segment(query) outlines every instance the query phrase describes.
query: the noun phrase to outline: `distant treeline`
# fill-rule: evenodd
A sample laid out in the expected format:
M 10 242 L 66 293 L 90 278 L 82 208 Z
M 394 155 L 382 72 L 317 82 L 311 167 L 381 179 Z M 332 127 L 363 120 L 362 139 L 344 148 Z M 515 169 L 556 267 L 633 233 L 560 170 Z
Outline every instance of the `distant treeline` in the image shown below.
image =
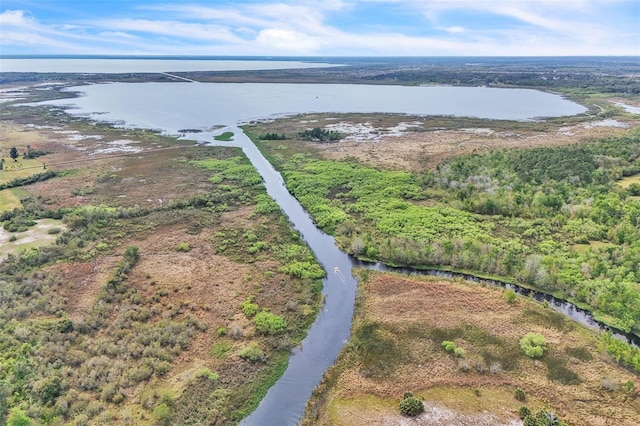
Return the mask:
M 285 134 L 284 133 L 280 134 L 273 132 L 275 133 L 267 133 L 259 136 L 259 139 L 264 140 L 286 140 L 287 138 Z
M 315 141 L 337 141 L 341 139 L 340 133 L 333 131 L 329 131 L 316 127 L 311 130 L 306 130 L 298 134 L 300 138 L 304 140 Z

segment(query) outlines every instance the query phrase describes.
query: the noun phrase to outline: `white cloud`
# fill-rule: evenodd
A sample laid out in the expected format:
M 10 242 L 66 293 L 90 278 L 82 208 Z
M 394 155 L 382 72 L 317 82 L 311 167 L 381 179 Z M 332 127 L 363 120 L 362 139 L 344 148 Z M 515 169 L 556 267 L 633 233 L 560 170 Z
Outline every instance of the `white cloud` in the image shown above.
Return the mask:
M 115 19 L 94 22 L 94 24 L 100 27 L 116 31 L 119 30 L 132 32 L 163 35 L 181 39 L 207 40 L 211 41 L 240 42 L 241 40 L 236 36 L 229 29 L 219 25 L 209 24 L 188 23 L 177 21 L 155 21 L 143 19 Z
M 104 37 L 113 38 L 111 37 L 126 39 L 135 39 L 139 38 L 131 34 L 119 31 L 105 31 L 98 34 L 102 37 Z
M 464 28 L 460 26 L 452 26 L 450 27 L 444 28 L 444 30 L 450 33 L 462 33 L 466 31 L 465 28 Z
M 256 42 L 260 45 L 269 49 L 275 49 L 279 51 L 283 51 L 307 55 L 313 55 L 318 51 L 322 44 L 321 40 L 303 33 L 286 29 L 274 28 L 268 28 L 261 31 L 256 38 Z
M 255 1 L 232 2 L 193 0 L 194 2 L 138 6 L 127 19 L 108 16 L 45 25 L 27 12 L 16 10 L 0 13 L 0 32 L 3 48 L 10 46 L 17 52 L 20 46 L 38 46 L 50 53 L 138 53 L 161 54 L 257 55 L 295 54 L 302 55 L 417 55 L 640 55 L 640 36 L 638 30 L 629 25 L 621 25 L 601 18 L 607 7 L 621 2 L 616 0 L 300 0 L 275 0 L 270 3 Z M 375 8 L 376 4 L 404 14 L 402 23 L 396 15 L 382 22 L 376 21 L 352 27 L 334 22 L 345 22 L 352 13 Z M 501 21 L 501 27 L 491 27 L 492 18 Z M 468 19 L 473 15 L 482 17 L 483 23 Z

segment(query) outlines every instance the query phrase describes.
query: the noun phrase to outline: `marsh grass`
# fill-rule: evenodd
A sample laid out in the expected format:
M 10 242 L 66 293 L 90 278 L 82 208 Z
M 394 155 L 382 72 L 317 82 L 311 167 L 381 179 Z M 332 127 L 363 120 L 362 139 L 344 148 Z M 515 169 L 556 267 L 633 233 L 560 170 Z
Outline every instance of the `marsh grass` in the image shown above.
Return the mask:
M 233 140 L 234 134 L 233 132 L 225 132 L 223 133 L 215 136 L 214 139 L 218 141 L 222 141 L 226 142 L 231 141 Z
M 551 309 L 545 309 L 545 310 L 526 308 L 522 314 L 527 322 L 532 322 L 551 327 L 559 331 L 569 331 L 574 329 L 575 325 L 562 314 Z
M 587 347 L 583 346 L 578 346 L 576 347 L 568 347 L 565 349 L 565 353 L 570 356 L 575 358 L 581 361 L 589 361 L 593 359 L 593 355 L 592 354 Z
M 566 358 L 559 354 L 553 351 L 548 352 L 541 360 L 547 367 L 548 371 L 547 377 L 551 380 L 567 385 L 576 385 L 581 383 L 582 381 L 578 374 L 568 367 Z
M 395 333 L 393 329 L 379 323 L 366 322 L 360 325 L 355 331 L 354 335 L 350 344 L 350 348 L 358 355 L 362 362 L 361 370 L 363 375 L 370 377 L 383 377 L 393 374 L 397 366 L 407 361 L 408 357 L 406 353 L 398 343 L 394 337 Z
M 13 189 L 5 189 L 0 191 L 0 213 L 7 211 L 11 211 L 17 208 L 21 208 L 22 204 L 20 200 Z

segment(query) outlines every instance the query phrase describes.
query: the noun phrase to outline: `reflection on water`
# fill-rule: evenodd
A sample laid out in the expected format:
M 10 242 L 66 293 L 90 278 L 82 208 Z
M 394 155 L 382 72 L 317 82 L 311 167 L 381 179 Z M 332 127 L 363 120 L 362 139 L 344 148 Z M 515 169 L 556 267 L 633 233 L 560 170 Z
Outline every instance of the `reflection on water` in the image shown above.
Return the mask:
M 115 83 L 90 85 L 67 89 L 83 93 L 79 98 L 47 102 L 58 105 L 70 104 L 77 108 L 70 113 L 88 115 L 98 120 L 112 122 L 123 121 L 132 126 L 159 129 L 174 135 L 180 129 L 207 129 L 214 125 L 230 125 L 277 116 L 310 112 L 351 113 L 393 113 L 419 115 L 447 115 L 512 120 L 531 120 L 537 117 L 551 117 L 579 114 L 587 110 L 582 106 L 556 95 L 529 89 L 504 89 L 480 87 L 423 87 L 322 84 L 218 83 Z

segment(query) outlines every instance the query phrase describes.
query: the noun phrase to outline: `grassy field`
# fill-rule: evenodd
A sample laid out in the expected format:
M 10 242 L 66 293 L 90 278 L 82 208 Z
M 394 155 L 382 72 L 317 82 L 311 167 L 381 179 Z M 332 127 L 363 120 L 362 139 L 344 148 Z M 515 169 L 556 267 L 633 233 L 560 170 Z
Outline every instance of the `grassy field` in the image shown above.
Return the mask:
M 0 170 L 0 184 L 6 183 L 16 179 L 24 178 L 43 172 L 44 169 L 42 161 L 35 159 L 24 159 L 20 158 L 15 162 L 8 157 L 4 159 L 5 161 L 3 170 Z
M 13 210 L 15 208 L 20 208 L 22 205 L 17 195 L 15 190 L 9 189 L 0 190 L 0 213 Z
M 533 412 L 542 409 L 553 412 L 571 424 L 604 425 L 608 424 L 635 425 L 640 414 L 640 400 L 637 390 L 629 390 L 629 382 L 637 388 L 637 376 L 618 366 L 600 349 L 597 335 L 534 301 L 518 296 L 512 304 L 506 301 L 501 290 L 459 281 L 448 281 L 425 277 L 410 278 L 361 270 L 361 285 L 351 340 L 316 392 L 305 422 L 309 425 L 344 425 L 405 424 L 405 418 L 399 414 L 398 405 L 404 392 L 408 391 L 425 401 L 426 413 L 410 424 L 431 425 L 451 424 L 462 425 L 507 424 L 518 419 L 518 408 L 526 404 Z M 538 361 L 526 357 L 519 348 L 519 339 L 528 332 L 538 332 L 546 338 L 549 350 Z M 440 344 L 444 341 L 452 341 L 466 352 L 462 357 L 447 353 Z M 513 394 L 518 387 L 525 391 L 526 401 L 518 401 Z
M 634 176 L 629 176 L 622 179 L 618 181 L 618 184 L 624 188 L 628 188 L 631 184 L 636 183 L 640 184 L 640 175 L 632 175 Z

